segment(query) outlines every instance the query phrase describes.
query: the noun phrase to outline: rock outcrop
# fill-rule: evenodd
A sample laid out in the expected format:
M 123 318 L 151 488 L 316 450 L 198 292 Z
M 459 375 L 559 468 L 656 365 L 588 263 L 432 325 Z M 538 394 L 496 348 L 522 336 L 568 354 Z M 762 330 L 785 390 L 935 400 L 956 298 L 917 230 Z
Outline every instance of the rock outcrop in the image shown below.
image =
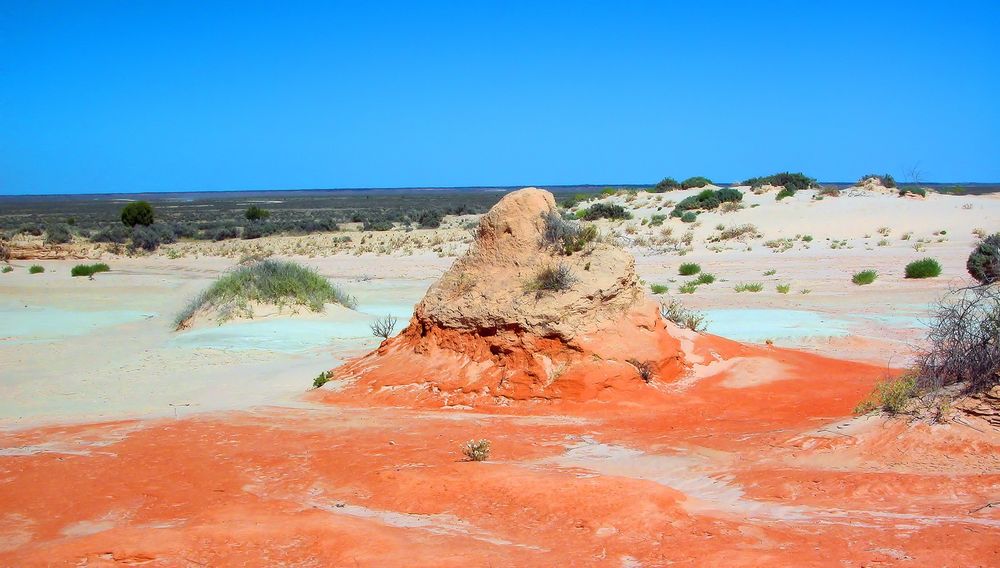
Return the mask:
M 528 401 L 608 399 L 629 391 L 638 397 L 652 382 L 675 378 L 682 369 L 679 340 L 673 336 L 659 312 L 659 305 L 642 292 L 631 255 L 615 244 L 598 238 L 575 247 L 582 249 L 568 254 L 557 233 L 567 228 L 560 219 L 551 193 L 530 187 L 508 194 L 481 219 L 475 243 L 430 289 L 416 308 L 408 327 L 397 336 L 386 340 L 377 350 L 332 372 L 349 395 L 360 393 L 395 401 L 404 400 L 450 405 L 507 404 Z M 537 285 L 539 275 L 553 268 L 568 272 L 570 287 L 554 291 Z

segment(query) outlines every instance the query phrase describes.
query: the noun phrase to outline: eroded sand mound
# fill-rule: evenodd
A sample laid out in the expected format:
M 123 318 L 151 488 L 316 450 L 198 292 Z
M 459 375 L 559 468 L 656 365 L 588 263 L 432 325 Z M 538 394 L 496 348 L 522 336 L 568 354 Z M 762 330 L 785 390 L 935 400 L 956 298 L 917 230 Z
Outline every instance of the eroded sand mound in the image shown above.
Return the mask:
M 557 210 L 551 193 L 529 187 L 506 195 L 481 221 L 475 243 L 428 292 L 416 308 L 408 327 L 398 336 L 385 341 L 375 352 L 335 370 L 335 378 L 345 381 L 351 390 L 360 389 L 380 397 L 431 400 L 451 405 L 508 404 L 517 401 L 564 399 L 583 400 L 601 399 L 648 389 L 650 380 L 673 380 L 682 370 L 679 342 L 660 316 L 658 304 L 642 294 L 631 254 L 614 244 L 597 240 L 589 243 L 580 251 L 567 256 L 560 246 L 546 242 L 547 216 Z M 539 290 L 533 283 L 543 269 L 566 266 L 572 274 L 573 285 L 564 291 Z

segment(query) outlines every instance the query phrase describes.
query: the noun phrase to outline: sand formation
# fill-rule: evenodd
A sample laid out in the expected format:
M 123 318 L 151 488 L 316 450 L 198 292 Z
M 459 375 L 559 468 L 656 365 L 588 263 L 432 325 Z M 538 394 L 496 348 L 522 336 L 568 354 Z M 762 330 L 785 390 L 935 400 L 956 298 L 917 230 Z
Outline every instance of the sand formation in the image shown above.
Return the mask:
M 679 336 L 684 334 L 660 316 L 659 304 L 642 292 L 632 256 L 618 245 L 596 238 L 579 251 L 568 255 L 559 243 L 545 237 L 558 209 L 550 192 L 530 187 L 507 195 L 482 218 L 474 246 L 433 285 L 419 304 L 407 328 L 368 355 L 333 371 L 335 377 L 379 396 L 393 397 L 397 393 L 452 405 L 505 404 L 520 401 L 570 400 L 583 401 L 649 389 L 652 380 L 674 380 L 683 370 Z M 538 289 L 534 282 L 541 272 L 561 266 L 570 271 L 571 286 L 564 290 Z

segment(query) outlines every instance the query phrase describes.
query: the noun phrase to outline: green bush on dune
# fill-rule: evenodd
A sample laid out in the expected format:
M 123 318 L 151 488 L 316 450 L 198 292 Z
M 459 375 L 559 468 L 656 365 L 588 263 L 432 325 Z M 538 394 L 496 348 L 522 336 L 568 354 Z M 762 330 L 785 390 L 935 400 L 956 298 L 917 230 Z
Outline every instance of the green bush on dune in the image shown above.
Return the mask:
M 700 176 L 695 176 L 686 179 L 681 183 L 682 189 L 687 189 L 700 188 L 712 184 L 712 181 L 708 178 Z
M 352 309 L 356 307 L 356 300 L 314 270 L 293 262 L 268 259 L 257 263 L 238 267 L 224 275 L 206 290 L 195 297 L 175 319 L 175 326 L 180 327 L 202 307 L 211 307 L 218 310 L 220 322 L 238 315 L 252 316 L 250 303 L 260 303 L 281 306 L 304 306 L 313 311 L 322 311 L 325 303 L 337 303 Z
M 71 269 L 71 276 L 75 277 L 82 276 L 91 276 L 94 274 L 102 272 L 110 271 L 110 267 L 104 263 L 94 263 L 96 264 L 87 265 L 83 264 L 77 265 Z
M 28 270 L 29 274 L 35 274 L 44 273 L 45 271 L 44 267 L 40 265 L 31 265 Z
M 905 268 L 905 277 L 909 279 L 915 279 L 935 277 L 939 276 L 942 271 L 940 263 L 934 259 L 929 257 L 909 263 Z

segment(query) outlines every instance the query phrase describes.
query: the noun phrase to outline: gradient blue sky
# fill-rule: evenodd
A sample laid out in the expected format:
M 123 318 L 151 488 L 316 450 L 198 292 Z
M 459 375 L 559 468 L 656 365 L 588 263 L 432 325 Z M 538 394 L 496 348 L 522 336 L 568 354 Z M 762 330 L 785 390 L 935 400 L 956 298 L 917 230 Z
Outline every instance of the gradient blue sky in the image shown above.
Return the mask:
M 926 181 L 1000 181 L 1000 1 L 970 2 L 471 2 L 439 3 L 351 2 L 87 2 L 1 2 L 0 7 L 0 193 L 64 193 L 295 188 L 637 183 L 702 174 L 723 182 L 790 169 L 833 182 L 884 170 L 901 178 L 916 166 Z

